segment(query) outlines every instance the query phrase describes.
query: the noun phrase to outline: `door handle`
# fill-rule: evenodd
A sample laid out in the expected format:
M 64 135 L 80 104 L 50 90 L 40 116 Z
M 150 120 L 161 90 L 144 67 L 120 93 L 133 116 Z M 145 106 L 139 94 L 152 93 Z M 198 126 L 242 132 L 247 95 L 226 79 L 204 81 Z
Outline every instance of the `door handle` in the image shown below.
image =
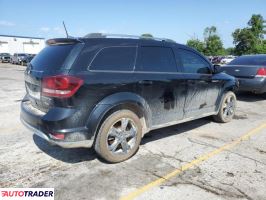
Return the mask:
M 205 81 L 211 83 L 216 83 L 220 81 L 218 80 L 209 79 Z
M 210 82 L 217 83 L 220 81 L 218 80 L 213 80 Z
M 139 81 L 138 83 L 144 85 L 152 85 L 153 83 L 153 81 L 149 80 L 141 80 L 143 81 Z

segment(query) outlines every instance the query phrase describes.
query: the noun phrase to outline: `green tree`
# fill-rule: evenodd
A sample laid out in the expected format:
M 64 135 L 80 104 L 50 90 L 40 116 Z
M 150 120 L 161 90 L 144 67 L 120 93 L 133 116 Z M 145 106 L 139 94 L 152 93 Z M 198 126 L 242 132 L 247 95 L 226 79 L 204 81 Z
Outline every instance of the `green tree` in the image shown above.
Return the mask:
M 145 33 L 141 35 L 141 37 L 148 38 L 152 38 L 153 36 L 153 35 L 149 33 Z
M 261 44 L 256 45 L 255 49 L 255 53 L 262 54 L 266 54 L 266 40 L 263 40 Z
M 207 56 L 224 55 L 225 55 L 225 49 L 223 48 L 223 44 L 221 39 L 217 33 L 217 29 L 215 26 L 211 26 L 204 29 L 204 34 L 203 32 L 204 37 L 204 41 L 200 41 L 199 39 L 195 39 L 193 38 L 187 41 L 187 45 L 197 50 Z
M 235 53 L 238 55 L 249 54 L 261 52 L 264 52 L 265 45 L 264 38 L 265 31 L 264 20 L 262 16 L 260 15 L 256 15 L 254 14 L 248 22 L 248 27 L 241 29 L 237 29 L 232 33 L 233 39 L 233 43 L 236 45 L 235 49 Z
M 195 49 L 201 53 L 204 53 L 204 47 L 205 49 L 204 44 L 204 42 L 203 42 L 198 39 L 191 39 L 187 41 L 187 45 L 190 47 Z
M 248 24 L 251 28 L 250 29 L 256 38 L 263 39 L 263 34 L 265 33 L 264 28 L 264 24 L 263 26 L 264 21 L 263 16 L 259 15 L 252 15 L 251 19 L 249 20 Z
M 225 49 L 225 54 L 228 55 L 234 55 L 235 53 L 235 48 L 231 47 Z
M 243 29 L 236 29 L 233 33 L 232 35 L 234 39 L 233 42 L 236 46 L 235 47 L 235 51 L 237 55 L 250 54 L 255 52 L 255 47 L 257 42 L 257 38 L 255 36 L 249 28 L 245 28 Z
M 205 39 L 210 37 L 216 35 L 217 29 L 215 26 L 210 26 L 212 27 L 206 27 L 204 30 L 204 37 Z
M 207 56 L 220 55 L 224 55 L 225 53 L 225 51 L 223 47 L 223 44 L 220 37 L 218 36 L 217 32 L 217 28 L 214 26 L 209 27 L 205 28 L 204 33 L 204 39 L 205 45 L 204 54 Z

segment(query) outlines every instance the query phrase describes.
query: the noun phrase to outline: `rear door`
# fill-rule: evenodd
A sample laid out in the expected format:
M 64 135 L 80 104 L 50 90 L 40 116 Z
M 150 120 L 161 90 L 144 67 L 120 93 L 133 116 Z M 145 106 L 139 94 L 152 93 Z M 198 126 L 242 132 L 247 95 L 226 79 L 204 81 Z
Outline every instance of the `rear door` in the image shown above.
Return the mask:
M 184 111 L 185 118 L 202 116 L 211 113 L 215 112 L 216 107 L 218 98 L 222 87 L 222 80 L 217 79 L 212 75 L 212 71 L 210 63 L 205 60 L 202 56 L 195 52 L 188 49 L 179 48 L 176 53 L 178 57 L 179 56 L 182 63 L 182 69 L 186 82 L 186 88 L 187 90 Z
M 142 44 L 138 49 L 138 53 L 135 71 L 135 74 L 137 82 L 137 90 L 140 95 L 147 101 L 150 107 L 152 115 L 152 123 L 153 127 L 157 127 L 164 126 L 167 124 L 172 123 L 178 120 L 183 119 L 183 110 L 185 98 L 185 90 L 183 77 L 177 67 L 174 54 L 172 48 L 166 46 L 162 46 L 148 45 Z
M 43 77 L 47 76 L 51 76 L 61 74 L 66 74 L 73 63 L 75 56 L 72 54 L 77 54 L 77 49 L 80 48 L 78 44 L 74 43 L 66 43 L 64 44 L 57 44 L 49 45 L 46 47 L 37 55 L 34 58 L 30 63 L 24 73 L 25 79 L 25 83 L 26 91 L 31 102 L 33 106 L 41 110 L 46 111 L 54 104 L 53 99 L 41 96 L 41 85 Z

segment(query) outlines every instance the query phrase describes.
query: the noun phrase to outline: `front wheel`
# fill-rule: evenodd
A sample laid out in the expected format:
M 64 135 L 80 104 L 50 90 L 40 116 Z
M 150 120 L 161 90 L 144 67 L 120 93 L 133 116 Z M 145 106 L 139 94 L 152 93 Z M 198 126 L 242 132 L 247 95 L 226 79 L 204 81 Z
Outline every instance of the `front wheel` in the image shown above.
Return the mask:
M 97 135 L 94 147 L 96 151 L 101 157 L 109 162 L 114 163 L 120 162 L 128 159 L 136 153 L 139 147 L 142 136 L 142 128 L 141 123 L 139 118 L 136 114 L 129 110 L 119 110 L 109 115 L 104 121 L 101 126 Z
M 230 122 L 235 114 L 236 106 L 236 97 L 234 93 L 230 91 L 225 94 L 221 103 L 221 105 L 218 114 L 214 116 L 214 119 L 215 121 L 223 123 Z

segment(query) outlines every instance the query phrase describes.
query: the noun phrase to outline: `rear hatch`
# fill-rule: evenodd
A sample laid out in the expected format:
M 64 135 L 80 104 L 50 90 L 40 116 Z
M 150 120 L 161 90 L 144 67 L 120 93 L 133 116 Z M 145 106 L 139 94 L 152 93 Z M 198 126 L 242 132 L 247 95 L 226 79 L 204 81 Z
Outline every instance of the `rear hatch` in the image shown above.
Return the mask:
M 230 75 L 234 76 L 238 78 L 253 78 L 257 75 L 258 69 L 262 67 L 263 66 L 243 65 L 226 65 L 221 67 L 222 72 L 224 72 Z
M 63 74 L 67 74 L 74 62 L 83 45 L 80 40 L 72 39 L 67 39 L 52 39 L 47 41 L 47 46 L 38 54 L 32 59 L 25 71 L 25 85 L 28 98 L 31 102 L 31 105 L 40 110 L 46 112 L 53 104 L 53 99 L 46 97 L 42 95 L 42 81 L 45 77 L 49 77 Z

